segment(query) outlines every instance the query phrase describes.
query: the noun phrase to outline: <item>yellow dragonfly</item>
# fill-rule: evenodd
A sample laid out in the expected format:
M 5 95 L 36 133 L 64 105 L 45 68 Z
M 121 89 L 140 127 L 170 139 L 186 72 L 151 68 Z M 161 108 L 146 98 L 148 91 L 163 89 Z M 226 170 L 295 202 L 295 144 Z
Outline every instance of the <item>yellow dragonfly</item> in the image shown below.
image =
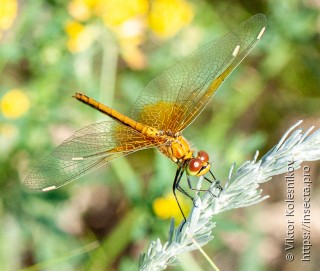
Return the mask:
M 80 93 L 76 93 L 74 97 L 78 100 L 109 116 L 110 120 L 86 126 L 67 139 L 50 154 L 37 164 L 24 181 L 26 188 L 32 191 L 47 191 L 58 188 L 115 159 L 143 149 L 156 148 L 162 153 L 176 163 L 177 169 L 173 185 L 173 192 L 176 198 L 176 189 L 190 197 L 180 185 L 181 179 L 185 171 L 190 186 L 189 176 L 201 176 L 209 172 L 214 177 L 210 170 L 209 155 L 204 151 L 195 151 L 186 138 L 182 135 L 182 131 L 196 118 L 207 105 L 219 87 L 226 78 L 254 47 L 259 41 L 265 30 L 266 18 L 264 14 L 257 14 L 241 24 L 233 31 L 203 46 L 176 64 L 170 67 L 150 82 L 142 91 L 132 109 L 131 118 Z

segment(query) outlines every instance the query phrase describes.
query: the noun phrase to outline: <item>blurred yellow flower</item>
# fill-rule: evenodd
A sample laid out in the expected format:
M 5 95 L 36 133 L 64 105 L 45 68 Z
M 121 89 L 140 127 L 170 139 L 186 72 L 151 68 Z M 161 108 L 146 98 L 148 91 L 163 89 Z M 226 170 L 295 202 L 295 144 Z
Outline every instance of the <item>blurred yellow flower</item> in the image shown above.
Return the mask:
M 192 7 L 189 3 L 184 0 L 154 0 L 152 3 L 151 10 L 149 16 L 149 25 L 155 34 L 162 38 L 168 38 L 174 35 L 184 26 L 190 23 L 193 17 L 193 11 Z
M 85 26 L 78 22 L 74 21 L 71 21 L 66 24 L 65 29 L 66 33 L 68 34 L 69 38 L 67 42 L 67 46 L 70 51 L 74 53 L 84 51 L 88 48 L 89 48 L 95 39 L 97 35 L 97 31 L 94 27 L 86 26 Z
M 70 21 L 66 24 L 65 28 L 65 32 L 66 31 L 70 38 L 75 38 L 84 31 L 85 28 L 82 24 L 75 21 Z
M 0 153 L 0 157 L 2 156 L 6 157 L 11 148 L 13 147 L 18 139 L 19 132 L 17 127 L 11 124 L 2 123 L 2 125 L 0 122 L 0 148 L 1 152 Z
M 8 124 L 0 124 L 0 137 L 2 137 L 6 139 L 14 138 L 17 134 L 17 129 L 14 125 Z
M 132 19 L 134 20 L 129 20 L 124 23 L 116 29 L 114 29 L 120 49 L 121 54 L 123 58 L 131 68 L 136 69 L 143 69 L 147 62 L 146 57 L 141 50 L 140 47 L 145 40 L 145 24 L 141 20 L 137 19 Z
M 135 43 L 135 41 L 131 39 L 125 39 L 123 38 L 119 41 L 121 49 L 121 55 L 126 62 L 130 68 L 138 70 L 145 68 L 147 61 L 146 57 L 140 49 L 139 47 L 140 43 Z
M 163 219 L 167 219 L 173 217 L 174 217 L 176 221 L 180 221 L 183 218 L 177 203 L 173 194 L 171 193 L 163 197 L 158 198 L 154 200 L 153 204 L 153 208 L 154 212 L 159 218 Z M 188 215 L 190 211 L 190 208 L 186 201 L 184 197 L 179 197 L 178 195 L 179 202 L 182 208 L 185 215 Z
M 0 29 L 2 30 L 6 30 L 10 28 L 13 22 L 16 17 L 17 13 L 17 9 L 18 3 L 17 5 L 17 0 L 0 0 Z
M 0 102 L 0 108 L 2 112 L 3 115 L 8 118 L 17 118 L 23 115 L 28 110 L 30 106 L 30 102 L 28 98 L 22 90 L 17 89 L 13 89 L 6 93 L 2 98 Z
M 70 0 L 68 7 L 69 14 L 76 20 L 66 24 L 66 31 L 69 37 L 68 44 L 68 49 L 72 52 L 76 52 L 85 51 L 93 42 L 97 37 L 93 31 L 89 31 L 90 28 L 80 23 L 86 21 L 95 16 L 101 19 L 104 23 L 113 33 L 117 39 L 122 57 L 131 68 L 136 69 L 141 69 L 145 67 L 146 63 L 146 57 L 140 48 L 145 41 L 146 37 L 146 30 L 148 26 L 155 34 L 162 38 L 169 38 L 175 34 L 192 20 L 193 12 L 191 5 L 185 0 L 124 0 L 120 1 L 116 0 Z
M 118 26 L 122 24 L 128 20 L 138 17 L 146 16 L 149 8 L 148 0 L 124 0 L 120 1 L 116 0 L 100 0 L 96 7 L 96 12 L 97 16 L 101 17 L 106 25 L 112 28 Z
M 100 0 L 73 0 L 69 2 L 68 7 L 68 11 L 71 16 L 75 19 L 79 21 L 86 21 L 92 17 L 93 9 L 94 11 L 95 7 L 99 1 Z

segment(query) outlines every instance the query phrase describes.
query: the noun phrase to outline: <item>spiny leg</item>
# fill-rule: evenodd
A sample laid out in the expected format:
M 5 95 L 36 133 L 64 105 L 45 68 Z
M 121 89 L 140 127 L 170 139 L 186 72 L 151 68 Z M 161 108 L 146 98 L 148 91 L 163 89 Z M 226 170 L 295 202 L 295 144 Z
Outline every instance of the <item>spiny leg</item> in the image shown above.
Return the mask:
M 181 213 L 182 213 L 184 220 L 186 223 L 186 218 L 180 204 L 176 194 L 176 189 L 188 197 L 193 201 L 193 197 L 190 196 L 184 189 L 180 187 L 180 182 L 182 178 L 184 172 L 184 168 L 180 167 L 179 167 L 176 172 L 175 178 L 173 184 L 173 192 L 174 196 L 179 208 Z
M 220 186 L 220 181 L 217 180 L 211 170 L 209 170 L 210 173 L 213 178 L 215 183 L 214 186 L 216 188 L 220 191 L 219 192 L 217 196 L 219 196 L 223 189 L 221 185 Z
M 207 181 L 212 184 L 214 182 L 214 187 L 220 190 L 220 194 L 221 193 L 223 189 L 221 185 L 220 186 L 220 181 L 217 180 L 211 170 L 209 170 L 209 172 L 211 175 L 214 181 L 213 181 L 209 179 L 206 177 L 204 177 L 206 181 Z
M 208 189 L 201 189 L 193 188 L 190 178 L 190 175 L 187 175 L 187 182 L 190 189 L 194 191 L 203 192 L 208 191 Z M 212 183 L 210 180 L 205 177 L 204 177 L 208 182 Z
M 210 173 L 212 178 L 213 178 L 214 181 L 216 181 L 216 179 L 214 175 L 210 169 L 209 172 Z M 210 183 L 213 183 L 213 181 L 206 177 L 203 178 Z
M 187 193 L 180 185 L 180 182 L 182 178 L 184 172 L 184 168 L 183 167 L 179 167 L 176 172 L 175 178 L 173 184 L 173 192 L 174 196 L 179 208 L 181 213 L 183 216 L 185 222 L 186 222 L 186 218 L 183 211 L 179 201 L 176 194 L 176 190 L 180 191 L 183 194 L 191 199 L 194 205 L 194 198 Z M 214 179 L 216 188 L 220 189 L 218 195 L 214 195 L 210 190 L 206 189 L 197 189 L 193 188 L 191 182 L 190 177 L 191 176 L 187 175 L 187 179 L 188 185 L 191 190 L 200 191 L 209 191 L 209 193 L 211 193 L 213 197 L 218 197 L 218 196 L 221 192 L 223 190 L 219 183 L 216 179 L 211 171 L 209 171 L 211 175 Z M 206 177 L 204 177 L 207 182 L 212 183 L 214 182 L 212 181 Z
M 205 177 L 204 178 L 205 180 L 211 184 L 212 184 L 212 182 L 209 178 Z
M 212 179 L 213 177 L 213 181 L 209 179 L 208 177 L 204 176 L 204 179 L 211 184 L 212 184 L 214 180 L 216 182 L 217 182 L 215 177 L 211 170 L 209 170 L 209 174 L 210 172 Z
M 214 185 L 213 186 L 219 190 L 218 194 L 216 195 L 213 194 L 210 189 L 199 189 L 193 188 L 189 175 L 187 175 L 187 179 L 188 185 L 191 190 L 203 192 L 209 191 L 210 195 L 211 193 L 213 197 L 218 197 L 221 192 L 223 189 L 220 184 L 220 181 L 217 181 L 215 177 L 211 171 L 210 169 L 209 171 L 214 180 Z M 211 184 L 213 183 L 213 181 L 208 178 L 204 176 L 204 179 Z

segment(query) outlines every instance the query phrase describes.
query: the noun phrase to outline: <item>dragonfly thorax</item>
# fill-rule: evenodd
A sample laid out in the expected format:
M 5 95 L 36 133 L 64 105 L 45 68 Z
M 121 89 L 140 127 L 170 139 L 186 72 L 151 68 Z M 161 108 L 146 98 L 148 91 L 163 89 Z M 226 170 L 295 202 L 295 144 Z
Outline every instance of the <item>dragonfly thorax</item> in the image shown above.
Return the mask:
M 197 153 L 193 153 L 189 143 L 181 134 L 173 136 L 166 135 L 167 141 L 164 145 L 158 147 L 160 151 L 164 154 L 174 162 L 181 168 L 185 168 L 188 175 L 197 176 L 201 176 L 205 174 L 210 170 L 209 155 L 204 151 L 198 151 Z
M 181 135 L 175 136 L 171 136 L 168 135 L 164 136 L 166 138 L 166 142 L 165 144 L 158 147 L 160 151 L 174 162 L 180 164 L 182 164 L 187 160 L 193 157 L 193 153 L 190 146 L 189 142 Z

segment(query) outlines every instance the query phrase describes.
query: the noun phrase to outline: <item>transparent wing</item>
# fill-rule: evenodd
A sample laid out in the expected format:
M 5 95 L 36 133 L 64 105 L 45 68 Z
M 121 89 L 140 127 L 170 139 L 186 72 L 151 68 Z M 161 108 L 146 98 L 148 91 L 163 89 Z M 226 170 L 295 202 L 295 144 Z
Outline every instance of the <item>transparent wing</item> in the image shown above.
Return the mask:
M 266 17 L 262 14 L 257 14 L 241 24 L 236 29 L 217 40 L 205 45 L 175 65 L 169 68 L 149 83 L 139 96 L 132 110 L 132 118 L 148 126 L 149 125 L 161 130 L 170 130 L 174 132 L 182 131 L 186 127 L 195 119 L 208 103 L 224 80 L 252 49 L 258 42 L 263 33 L 266 22 Z
M 29 174 L 24 181 L 26 188 L 33 191 L 45 191 L 58 188 L 103 165 L 114 159 L 131 153 L 141 149 L 153 147 L 161 144 L 164 142 L 148 139 L 143 135 L 131 128 L 115 121 L 107 121 L 84 127 L 66 140 L 49 155 L 42 160 Z

